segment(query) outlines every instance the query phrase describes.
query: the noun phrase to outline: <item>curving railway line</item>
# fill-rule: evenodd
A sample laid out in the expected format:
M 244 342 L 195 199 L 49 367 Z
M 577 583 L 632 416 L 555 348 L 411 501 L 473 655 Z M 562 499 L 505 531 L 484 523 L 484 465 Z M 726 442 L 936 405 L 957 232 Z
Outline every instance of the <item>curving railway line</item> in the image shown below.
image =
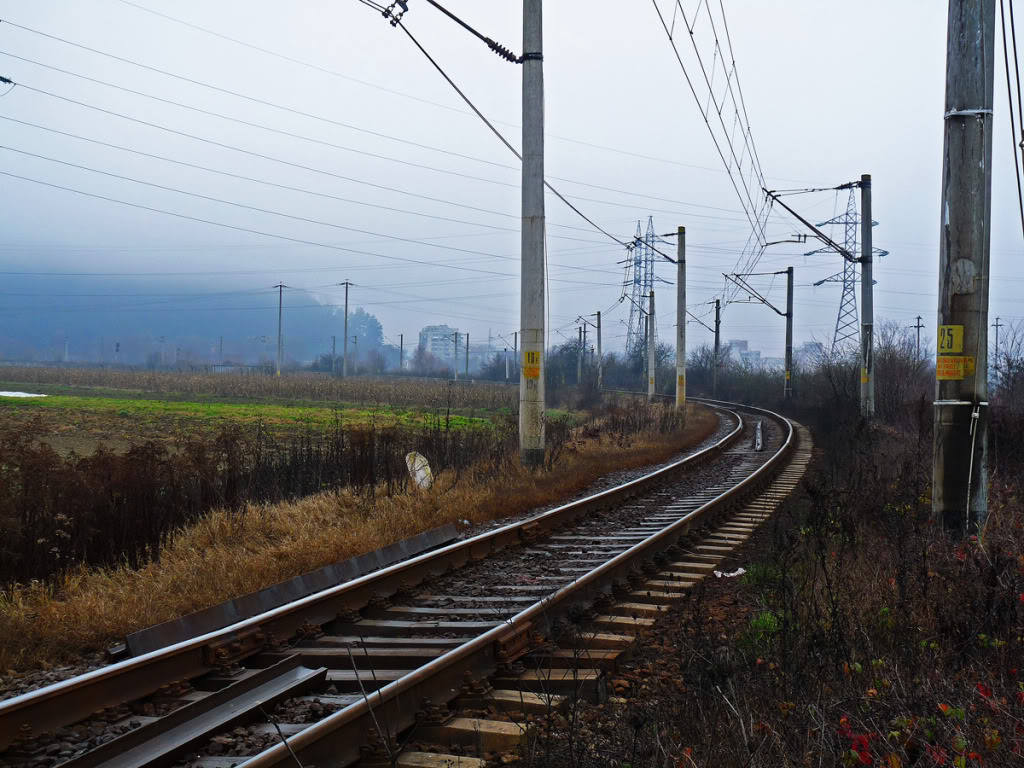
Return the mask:
M 608 696 L 607 674 L 632 639 L 739 545 L 796 485 L 810 458 L 810 437 L 804 429 L 779 415 L 751 407 L 707 401 L 719 414 L 722 426 L 708 443 L 682 460 L 620 485 L 335 586 L 245 621 L 0 702 L 0 765 L 42 767 L 195 765 L 209 768 L 281 766 L 484 766 L 486 758 L 517 748 L 526 733 L 525 717 L 581 700 L 600 701 Z

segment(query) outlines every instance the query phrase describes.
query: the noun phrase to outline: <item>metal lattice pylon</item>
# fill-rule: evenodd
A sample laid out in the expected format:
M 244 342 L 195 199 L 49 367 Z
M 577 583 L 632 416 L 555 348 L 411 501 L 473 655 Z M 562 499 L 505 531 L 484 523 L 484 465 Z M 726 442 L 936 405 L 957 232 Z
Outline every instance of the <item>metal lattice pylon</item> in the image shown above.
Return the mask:
M 626 351 L 627 357 L 646 350 L 645 323 L 647 302 L 654 285 L 654 259 L 656 238 L 653 223 L 653 217 L 649 217 L 646 234 L 642 233 L 641 224 L 638 220 L 631 256 L 628 262 L 625 290 L 630 298 L 630 316 L 627 328 Z
M 832 355 L 854 346 L 859 348 L 860 340 L 860 329 L 856 293 L 858 278 L 857 264 L 844 259 L 843 271 L 813 284 L 817 286 L 826 283 L 842 283 L 842 293 L 833 336 L 831 351 Z M 858 237 L 861 218 L 858 212 L 855 190 L 851 188 L 846 212 L 842 215 L 821 223 L 818 227 L 833 226 L 844 226 L 844 249 L 851 254 L 859 254 Z M 824 248 L 805 254 L 834 253 L 832 248 Z M 880 258 L 888 254 L 885 250 L 874 248 L 873 255 Z M 877 226 L 879 222 L 873 221 L 871 226 Z

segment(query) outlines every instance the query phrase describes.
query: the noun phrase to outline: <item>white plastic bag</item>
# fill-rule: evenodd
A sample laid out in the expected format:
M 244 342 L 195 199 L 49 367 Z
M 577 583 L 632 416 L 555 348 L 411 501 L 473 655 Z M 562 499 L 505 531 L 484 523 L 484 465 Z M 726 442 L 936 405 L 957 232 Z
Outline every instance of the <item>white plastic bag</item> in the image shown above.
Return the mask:
M 428 489 L 432 486 L 433 480 L 432 474 L 427 459 L 417 452 L 413 451 L 406 455 L 406 463 L 411 477 L 416 487 L 424 490 Z

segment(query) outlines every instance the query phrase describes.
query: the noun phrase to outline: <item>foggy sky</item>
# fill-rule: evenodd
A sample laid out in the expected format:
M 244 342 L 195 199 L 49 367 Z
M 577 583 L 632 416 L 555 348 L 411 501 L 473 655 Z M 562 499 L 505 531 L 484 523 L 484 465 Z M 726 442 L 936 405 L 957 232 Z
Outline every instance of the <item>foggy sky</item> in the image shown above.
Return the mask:
M 352 302 L 379 316 L 387 336 L 412 338 L 424 324 L 449 323 L 482 340 L 491 332 L 507 337 L 518 327 L 519 177 L 517 160 L 466 107 L 405 36 L 357 0 L 310 0 L 286 4 L 264 0 L 131 0 L 144 6 L 322 68 L 291 63 L 152 15 L 119 0 L 0 0 L 0 18 L 140 63 L 324 119 L 315 119 L 183 82 L 0 23 L 0 73 L 20 84 L 0 100 L 0 115 L 156 155 L 352 201 L 347 202 L 217 175 L 0 119 L 0 171 L 168 211 L 335 248 L 287 241 L 172 217 L 0 175 L 0 336 L 30 325 L 44 334 L 74 327 L 83 314 L 106 328 L 171 334 L 184 316 L 214 337 L 225 333 L 224 306 L 244 306 L 252 336 L 276 330 L 275 283 L 287 283 L 286 310 L 310 313 L 310 293 L 330 308 L 319 316 L 323 334 L 340 333 L 341 280 L 352 280 Z M 784 0 L 726 0 L 731 38 L 762 166 L 772 187 L 832 186 L 873 174 L 875 244 L 891 253 L 876 269 L 876 315 L 909 325 L 921 314 L 930 338 L 935 324 L 945 45 L 946 3 L 935 0 Z M 545 11 L 547 178 L 588 215 L 622 240 L 652 213 L 658 233 L 687 226 L 690 306 L 695 310 L 722 289 L 721 272 L 732 271 L 750 229 L 650 0 L 547 0 Z M 551 344 L 575 335 L 575 317 L 611 309 L 605 320 L 605 349 L 622 347 L 629 307 L 618 304 L 625 252 L 548 195 Z M 519 147 L 520 71 L 423 2 L 412 0 L 406 24 L 485 114 Z M 996 70 L 991 318 L 1021 318 L 1021 240 L 1001 66 Z M 810 243 L 769 248 L 759 272 L 796 267 L 796 342 L 830 338 L 839 300 L 839 285 L 810 286 L 843 266 L 835 255 L 804 258 Z M 769 355 L 781 354 L 785 321 L 763 306 L 733 304 L 723 312 L 723 339 L 743 338 Z M 521 3 L 449 0 L 446 6 L 515 52 L 522 50 Z M 30 87 L 247 151 L 409 193 L 405 194 L 284 165 L 135 123 L 39 93 Z M 148 187 L 17 153 L 11 149 L 320 222 L 308 223 Z M 845 210 L 845 195 L 828 192 L 788 199 L 816 223 Z M 12 55 L 255 124 L 246 126 L 40 67 Z M 659 284 L 659 335 L 673 336 L 673 287 Z M 802 229 L 777 209 L 767 232 L 780 240 Z M 784 303 L 785 280 L 757 282 L 773 301 Z M 709 340 L 709 331 L 690 323 L 690 346 Z M 674 278 L 667 263 L 658 275 Z

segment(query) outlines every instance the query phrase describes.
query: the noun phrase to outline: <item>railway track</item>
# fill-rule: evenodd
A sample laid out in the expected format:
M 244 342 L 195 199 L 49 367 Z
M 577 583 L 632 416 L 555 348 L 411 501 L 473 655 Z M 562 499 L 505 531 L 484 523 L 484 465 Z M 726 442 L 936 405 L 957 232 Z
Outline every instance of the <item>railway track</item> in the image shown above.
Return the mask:
M 510 721 L 582 700 L 601 701 L 607 696 L 607 672 L 634 637 L 741 543 L 796 483 L 809 458 L 809 438 L 803 429 L 774 413 L 723 403 L 708 403 L 719 411 L 724 426 L 710 445 L 677 462 L 635 480 L 361 577 L 225 628 L 0 703 L 0 763 L 37 768 L 190 764 L 207 768 L 290 765 L 345 766 L 359 761 L 366 766 L 484 765 L 479 758 L 516 748 L 526 727 Z M 430 753 L 401 746 L 412 743 L 434 745 Z

